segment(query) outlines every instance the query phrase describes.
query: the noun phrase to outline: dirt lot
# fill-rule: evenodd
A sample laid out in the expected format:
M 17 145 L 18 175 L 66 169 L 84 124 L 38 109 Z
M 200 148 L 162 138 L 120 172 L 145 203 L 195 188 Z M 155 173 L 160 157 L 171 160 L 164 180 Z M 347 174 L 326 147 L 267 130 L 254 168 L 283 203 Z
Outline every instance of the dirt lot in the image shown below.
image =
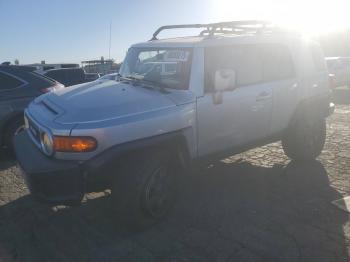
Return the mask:
M 332 205 L 331 201 L 350 194 L 350 90 L 341 90 L 336 93 L 337 108 L 335 113 L 328 121 L 328 135 L 326 147 L 317 161 L 301 164 L 290 162 L 284 155 L 279 144 L 273 144 L 238 155 L 192 174 L 182 188 L 179 202 L 167 220 L 146 231 L 139 233 L 127 233 L 108 216 L 109 196 L 90 195 L 87 200 L 81 207 L 71 208 L 49 208 L 32 200 L 12 160 L 4 152 L 0 153 L 0 261 L 348 261 L 350 248 L 350 224 L 349 215 Z

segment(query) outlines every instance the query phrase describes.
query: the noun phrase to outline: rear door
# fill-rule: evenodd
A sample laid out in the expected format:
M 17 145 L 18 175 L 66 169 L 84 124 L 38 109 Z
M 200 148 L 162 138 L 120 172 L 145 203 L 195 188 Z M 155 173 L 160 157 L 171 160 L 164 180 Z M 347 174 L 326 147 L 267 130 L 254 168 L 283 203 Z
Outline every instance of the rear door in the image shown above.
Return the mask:
M 309 46 L 309 49 L 311 56 L 313 64 L 311 71 L 311 78 L 310 76 L 311 83 L 310 83 L 308 96 L 311 97 L 315 98 L 329 95 L 329 90 L 330 86 L 329 81 L 329 76 L 328 71 L 324 57 L 323 51 L 319 45 L 315 43 L 314 43 Z
M 290 51 L 287 45 L 279 44 L 264 44 L 261 46 L 263 59 L 263 76 L 265 84 L 267 84 L 271 87 L 273 95 L 273 106 L 271 122 L 269 133 L 276 134 L 286 128 L 297 106 L 298 98 L 298 92 L 299 84 L 296 75 L 292 53 Z

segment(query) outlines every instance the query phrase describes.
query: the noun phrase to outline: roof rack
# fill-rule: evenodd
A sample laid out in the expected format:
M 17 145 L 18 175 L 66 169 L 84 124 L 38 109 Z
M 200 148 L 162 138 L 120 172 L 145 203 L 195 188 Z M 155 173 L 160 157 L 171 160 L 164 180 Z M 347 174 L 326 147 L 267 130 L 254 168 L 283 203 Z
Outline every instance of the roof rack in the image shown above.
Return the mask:
M 193 24 L 173 25 L 169 25 L 163 26 L 157 29 L 154 33 L 152 38 L 150 41 L 154 40 L 158 40 L 157 36 L 161 31 L 170 29 L 189 28 L 204 28 L 204 30 L 200 32 L 200 36 L 207 35 L 211 36 L 215 34 L 232 34 L 255 33 L 261 33 L 265 31 L 270 31 L 274 26 L 272 22 L 260 20 L 247 20 L 245 21 L 236 21 L 215 23 L 203 24 Z

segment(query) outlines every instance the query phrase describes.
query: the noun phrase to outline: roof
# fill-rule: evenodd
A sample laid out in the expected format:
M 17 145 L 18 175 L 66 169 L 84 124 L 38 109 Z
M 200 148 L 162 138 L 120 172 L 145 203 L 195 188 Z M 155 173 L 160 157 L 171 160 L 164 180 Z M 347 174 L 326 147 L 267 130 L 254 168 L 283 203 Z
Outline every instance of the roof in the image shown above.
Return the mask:
M 29 66 L 13 65 L 0 65 L 0 70 L 7 71 L 22 71 L 31 72 L 37 69 L 34 67 Z
M 78 71 L 83 71 L 83 68 L 79 67 L 73 67 L 69 68 L 63 68 L 51 69 L 44 71 L 46 72 L 61 71 L 75 71 L 73 70 L 77 71 L 80 70 Z
M 43 63 L 45 64 L 41 63 L 35 63 L 31 64 L 27 64 L 26 66 L 49 66 L 64 65 L 75 65 L 79 66 L 79 64 L 75 63 Z
M 108 63 L 112 63 L 115 61 L 112 59 L 108 59 L 104 60 L 98 59 L 100 60 L 88 60 L 80 62 L 82 63 L 88 63 L 99 64 Z
M 350 57 L 325 57 L 326 60 L 335 60 L 342 59 L 349 60 L 350 58 Z

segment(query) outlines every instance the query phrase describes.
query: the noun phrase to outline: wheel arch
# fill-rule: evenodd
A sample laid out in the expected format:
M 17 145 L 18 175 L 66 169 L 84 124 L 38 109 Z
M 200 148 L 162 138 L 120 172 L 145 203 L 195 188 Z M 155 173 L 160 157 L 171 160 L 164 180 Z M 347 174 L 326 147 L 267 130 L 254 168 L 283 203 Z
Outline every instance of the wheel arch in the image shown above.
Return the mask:
M 145 138 L 129 142 L 114 146 L 108 149 L 92 159 L 87 161 L 83 164 L 85 169 L 90 173 L 96 172 L 102 168 L 112 166 L 123 161 L 131 156 L 142 152 L 147 153 L 153 150 L 163 150 L 169 152 L 173 156 L 175 161 L 180 164 L 182 168 L 186 168 L 190 163 L 191 159 L 190 154 L 190 149 L 186 138 L 185 129 L 176 131 L 147 138 Z
M 8 115 L 2 122 L 0 128 L 0 145 L 3 145 L 5 141 L 5 138 L 8 127 L 10 123 L 18 119 L 24 118 L 23 117 L 24 111 L 15 111 Z
M 318 96 L 316 97 L 315 97 L 304 99 L 298 103 L 298 104 L 289 121 L 289 123 L 288 127 L 294 125 L 297 121 L 301 119 L 306 120 L 304 119 L 311 120 L 316 120 L 322 118 L 326 118 L 329 114 L 329 98 L 327 97 L 322 96 Z

